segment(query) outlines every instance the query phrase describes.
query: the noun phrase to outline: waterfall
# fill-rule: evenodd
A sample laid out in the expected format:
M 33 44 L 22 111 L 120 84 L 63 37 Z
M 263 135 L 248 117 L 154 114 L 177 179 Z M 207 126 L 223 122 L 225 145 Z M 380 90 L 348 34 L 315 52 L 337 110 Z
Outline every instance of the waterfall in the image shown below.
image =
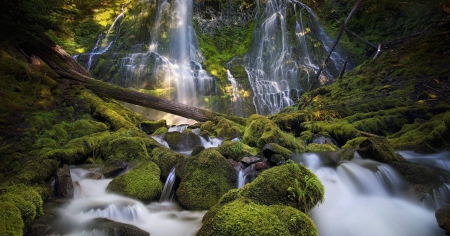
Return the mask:
M 420 202 L 413 201 L 403 193 L 405 184 L 394 169 L 388 165 L 369 160 L 362 160 L 356 156 L 352 161 L 346 161 L 337 163 L 322 154 L 308 153 L 294 159 L 298 162 L 302 163 L 312 170 L 322 182 L 325 188 L 325 202 L 317 206 L 311 211 L 311 216 L 318 228 L 321 235 L 397 235 L 442 235 L 443 231 L 438 227 L 434 215 L 434 211 L 423 207 Z M 336 163 L 331 166 L 324 163 Z
M 245 184 L 246 183 L 245 180 L 246 182 L 245 177 L 245 170 L 243 170 L 242 168 L 238 171 L 238 175 L 237 180 L 238 178 L 237 184 L 237 188 L 242 188 Z
M 114 194 L 108 193 L 106 188 L 112 179 L 103 179 L 99 180 L 87 179 L 85 177 L 90 170 L 79 168 L 72 168 L 71 171 L 73 181 L 78 181 L 83 190 L 81 194 L 80 189 L 75 188 L 74 198 L 70 200 L 57 211 L 61 214 L 48 231 L 48 235 L 102 235 L 102 230 L 88 230 L 85 228 L 87 223 L 96 218 L 107 218 L 114 221 L 133 225 L 148 232 L 153 236 L 176 235 L 180 236 L 189 235 L 194 235 L 201 226 L 201 220 L 206 211 L 187 211 L 182 209 L 175 203 L 166 202 L 160 203 L 153 203 L 146 205 L 140 202 L 130 198 Z
M 121 12 L 118 16 L 117 16 L 113 22 L 110 27 L 106 32 L 106 34 L 100 33 L 97 37 L 96 43 L 94 47 L 88 55 L 88 59 L 86 67 L 86 70 L 90 72 L 94 56 L 98 56 L 104 53 L 109 50 L 112 45 L 117 41 L 120 31 L 120 24 L 122 21 L 124 17 L 124 13 L 123 8 Z
M 230 71 L 228 69 L 227 71 L 227 78 L 230 83 L 231 83 L 232 87 L 232 92 L 233 98 L 232 96 L 232 101 L 233 115 L 241 117 L 244 117 L 244 110 L 243 103 L 242 99 L 239 94 L 239 89 L 240 85 L 239 84 L 232 75 Z
M 168 175 L 159 201 L 160 203 L 163 202 L 167 201 L 171 202 L 173 197 L 173 186 L 175 182 L 176 178 L 176 171 L 175 173 L 176 168 L 174 167 L 173 167 Z
M 201 96 L 208 94 L 214 94 L 216 91 L 214 79 L 203 69 L 201 63 L 203 60 L 201 53 L 198 48 L 196 36 L 191 23 L 193 6 L 192 0 L 182 0 L 168 1 L 166 0 L 161 2 L 157 8 L 155 24 L 152 30 L 149 45 L 147 49 L 143 50 L 145 44 L 139 44 L 135 45 L 135 52 L 130 53 L 125 57 L 121 59 L 121 65 L 120 74 L 122 86 L 130 86 L 136 84 L 144 84 L 148 78 L 157 77 L 152 82 L 161 83 L 164 88 L 175 88 L 175 100 L 178 102 L 198 107 L 203 107 Z M 186 119 L 181 118 L 176 121 L 178 122 L 193 123 Z M 165 119 L 171 119 L 166 116 Z
M 331 39 L 320 26 L 312 10 L 301 2 L 294 0 L 267 0 L 265 4 L 265 10 L 259 9 L 255 20 L 261 24 L 255 29 L 253 47 L 247 56 L 249 63 L 245 66 L 254 95 L 253 102 L 258 114 L 266 115 L 275 113 L 285 107 L 292 105 L 295 99 L 299 97 L 316 73 L 329 48 Z M 338 74 L 345 57 L 335 50 L 331 58 L 333 65 L 326 68 L 320 78 L 322 84 L 333 80 L 333 74 Z M 258 8 L 262 5 L 258 2 Z

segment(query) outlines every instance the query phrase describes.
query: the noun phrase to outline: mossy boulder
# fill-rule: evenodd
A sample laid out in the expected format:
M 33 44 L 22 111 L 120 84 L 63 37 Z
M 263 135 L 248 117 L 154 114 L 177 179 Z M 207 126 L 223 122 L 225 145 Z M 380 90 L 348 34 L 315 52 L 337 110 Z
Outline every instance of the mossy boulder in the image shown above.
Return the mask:
M 199 136 L 193 133 L 181 133 L 174 131 L 176 132 L 169 132 L 165 133 L 164 138 L 167 142 L 169 146 L 172 150 L 179 151 L 188 151 L 193 150 L 193 148 L 197 145 L 202 145 L 202 142 Z
M 208 121 L 206 122 L 200 127 L 202 131 L 207 131 L 215 136 L 223 138 L 225 140 L 230 140 L 234 138 L 241 137 L 243 136 L 246 127 L 235 122 L 220 116 L 217 117 L 215 117 L 212 121 Z
M 366 137 L 356 137 L 356 138 L 349 140 L 345 143 L 346 144 L 341 147 L 344 149 L 351 149 L 359 147 L 360 144 L 368 138 Z
M 157 121 L 145 121 L 141 122 L 139 126 L 140 126 L 141 130 L 145 132 L 147 134 L 152 134 L 156 131 L 161 128 L 166 128 L 167 126 L 167 124 L 165 120 L 159 120 Z
M 265 145 L 263 149 L 263 153 L 264 157 L 268 159 L 272 164 L 276 165 L 283 164 L 288 160 L 290 159 L 292 155 L 292 151 L 279 145 L 276 143 L 269 143 Z
M 163 179 L 167 177 L 173 167 L 181 160 L 185 158 L 184 156 L 178 153 L 174 152 L 167 148 L 163 147 L 157 147 L 159 148 L 154 148 L 151 152 L 150 156 L 150 160 L 156 163 L 160 169 L 161 171 L 161 176 Z
M 199 155 L 187 158 L 177 164 L 176 173 L 181 182 L 176 192 L 180 204 L 187 209 L 194 210 L 204 210 L 208 209 L 217 203 L 223 194 L 227 193 L 230 189 L 234 188 L 237 180 L 237 173 L 231 164 L 215 149 L 206 149 L 199 154 Z
M 390 164 L 396 162 L 403 162 L 405 161 L 400 155 L 395 153 L 393 147 L 389 143 L 387 139 L 383 137 L 369 137 L 359 145 L 358 152 L 363 158 L 367 158 L 375 160 L 383 163 Z
M 243 142 L 251 146 L 261 149 L 268 143 L 276 143 L 295 152 L 304 152 L 305 149 L 304 144 L 300 139 L 296 139 L 292 134 L 285 132 L 279 129 L 277 125 L 272 121 L 264 117 L 260 116 L 250 116 L 250 122 L 244 134 L 243 138 Z
M 15 174 L 8 176 L 5 182 L 10 185 L 19 184 L 24 184 L 28 185 L 39 184 L 45 183 L 45 181 L 55 174 L 59 163 L 55 160 L 47 159 L 32 159 L 22 165 L 19 172 Z
M 112 180 L 107 187 L 107 191 L 123 195 L 148 203 L 160 196 L 163 186 L 160 180 L 160 169 L 155 163 L 150 161 L 142 162 L 126 173 Z
M 284 205 L 293 207 L 307 213 L 317 204 L 323 201 L 324 197 L 324 188 L 322 184 L 315 174 L 305 167 L 305 166 L 293 163 L 283 165 L 274 167 L 262 172 L 253 182 L 247 184 L 242 188 L 238 190 L 229 192 L 223 196 L 219 203 L 224 204 L 232 201 L 241 197 L 249 199 L 257 204 L 266 205 Z
M 149 156 L 148 151 L 146 145 L 146 139 L 150 138 L 138 137 L 122 137 L 113 140 L 110 142 L 107 148 L 104 152 L 104 156 L 109 159 L 122 159 L 128 161 L 141 161 L 148 160 Z
M 306 148 L 306 152 L 322 152 L 333 151 L 337 150 L 337 147 L 331 144 L 327 143 L 323 144 L 311 143 L 309 144 L 308 144 Z
M 305 128 L 316 134 L 320 133 L 329 135 L 338 142 L 339 145 L 345 144 L 349 140 L 356 138 L 359 134 L 357 130 L 356 130 L 354 126 L 345 121 L 338 121 L 333 122 L 318 121 L 314 122 L 308 122 L 303 124 Z
M 307 120 L 304 113 L 299 111 L 295 111 L 297 112 L 283 113 L 279 113 L 274 115 L 271 119 L 280 129 L 284 131 L 293 133 L 297 136 L 305 129 L 300 125 Z
M 251 147 L 240 141 L 235 142 L 233 141 L 224 141 L 217 149 L 224 157 L 228 159 L 232 159 L 236 161 L 240 161 L 243 157 L 256 155 L 257 151 L 256 149 Z
M 107 131 L 108 127 L 106 124 L 92 120 L 84 119 L 80 119 L 73 123 L 70 128 L 71 128 L 71 132 L 70 132 L 72 140 L 74 138 L 82 137 L 86 135 L 89 135 L 94 133 Z
M 34 222 L 34 220 L 43 215 L 43 210 L 42 206 L 43 202 L 41 197 L 33 188 L 27 187 L 24 185 L 17 185 L 9 188 L 7 193 L 0 195 L 0 200 L 2 203 L 9 202 L 14 204 L 19 210 L 19 217 L 21 217 L 25 225 L 29 225 L 30 223 Z
M 23 233 L 24 223 L 22 219 L 20 210 L 19 209 L 14 202 L 8 201 L 2 201 L 2 203 L 0 209 L 0 235 L 5 235 L 18 236 L 23 235 Z
M 268 206 L 256 204 L 248 199 L 240 198 L 229 203 L 215 207 L 216 209 L 208 212 L 203 219 L 203 224 L 196 235 L 200 236 L 217 235 L 263 235 L 267 236 L 271 235 L 275 236 L 282 235 L 297 235 L 301 236 L 306 235 L 318 235 L 317 228 L 309 217 L 300 211 L 291 207 L 279 205 Z

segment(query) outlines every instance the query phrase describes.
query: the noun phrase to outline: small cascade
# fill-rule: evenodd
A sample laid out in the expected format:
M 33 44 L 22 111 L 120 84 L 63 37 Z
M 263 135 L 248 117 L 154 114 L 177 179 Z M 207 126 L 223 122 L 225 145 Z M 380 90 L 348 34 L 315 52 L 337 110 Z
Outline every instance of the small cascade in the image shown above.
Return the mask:
M 173 186 L 175 182 L 176 178 L 175 169 L 176 171 L 175 167 L 173 167 L 167 177 L 159 202 L 167 202 L 165 201 L 171 202 L 173 197 Z
M 233 109 L 233 115 L 241 117 L 244 117 L 244 107 L 242 99 L 239 94 L 239 89 L 240 85 L 239 84 L 232 75 L 230 71 L 228 69 L 227 72 L 227 77 L 232 86 L 232 94 L 233 96 L 231 101 L 232 103 L 231 105 Z
M 245 184 L 246 183 L 245 176 L 244 172 L 246 172 L 241 168 L 238 172 L 238 176 L 237 180 L 238 178 L 237 184 L 237 188 L 242 188 Z
M 415 202 L 403 193 L 404 183 L 394 169 L 388 165 L 369 160 L 364 160 L 356 157 L 351 161 L 336 162 L 330 160 L 329 154 L 309 153 L 293 159 L 297 162 L 304 164 L 316 174 L 323 184 L 325 189 L 325 201 L 314 208 L 310 214 L 321 235 L 374 235 L 442 235 L 443 231 L 437 226 L 433 211 L 423 207 L 420 202 Z
M 249 63 L 245 66 L 254 95 L 253 101 L 257 113 L 263 115 L 274 114 L 283 108 L 293 104 L 293 99 L 298 99 L 307 86 L 312 82 L 310 78 L 314 77 L 327 53 L 331 40 L 321 27 L 311 9 L 299 1 L 293 0 L 267 0 L 265 4 L 265 9 L 259 9 L 255 20 L 262 23 L 255 28 L 253 47 L 246 57 Z M 335 51 L 331 58 L 332 64 L 323 71 L 320 79 L 322 84 L 332 81 L 338 74 L 345 57 L 339 51 Z M 261 5 L 258 0 L 258 8 Z M 294 39 L 290 36 L 295 34 Z
M 201 226 L 201 220 L 206 211 L 186 211 L 181 209 L 177 204 L 168 202 L 158 203 L 153 203 L 146 205 L 131 198 L 109 193 L 105 190 L 112 179 L 93 180 L 84 178 L 91 171 L 80 168 L 71 168 L 72 180 L 79 182 L 83 189 L 82 195 L 79 190 L 75 187 L 75 194 L 73 199 L 69 201 L 58 211 L 61 215 L 50 229 L 49 235 L 102 235 L 104 229 L 85 229 L 87 223 L 96 218 L 106 218 L 113 221 L 133 225 L 156 236 L 173 235 L 183 236 L 186 235 L 194 235 Z
M 177 132 L 182 133 L 187 129 L 189 125 L 176 125 L 172 126 L 168 128 L 168 132 Z
M 91 51 L 90 53 L 86 54 L 88 57 L 87 63 L 85 66 L 87 71 L 91 72 L 91 67 L 93 62 L 93 58 L 102 54 L 109 50 L 111 47 L 117 40 L 119 36 L 121 23 L 125 16 L 124 15 L 124 9 L 122 9 L 121 13 L 117 16 L 113 22 L 110 27 L 106 32 L 104 36 L 103 33 L 100 33 L 97 38 L 96 43 L 94 47 Z M 79 57 L 74 57 L 75 60 Z

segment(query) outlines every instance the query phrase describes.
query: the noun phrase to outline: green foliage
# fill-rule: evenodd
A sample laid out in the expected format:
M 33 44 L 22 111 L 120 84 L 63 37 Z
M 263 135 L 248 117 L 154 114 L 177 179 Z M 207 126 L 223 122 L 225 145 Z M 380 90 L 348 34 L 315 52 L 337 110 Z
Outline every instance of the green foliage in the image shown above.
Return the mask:
M 110 192 L 124 195 L 147 203 L 152 201 L 160 196 L 163 186 L 160 180 L 160 169 L 155 163 L 150 161 L 140 163 L 131 170 L 124 174 L 112 180 L 107 187 L 107 191 Z
M 339 144 L 345 143 L 349 140 L 354 138 L 358 136 L 358 133 L 354 126 L 346 122 L 336 120 L 335 122 L 323 122 L 321 121 L 304 123 L 303 125 L 309 130 L 314 133 L 318 133 L 320 132 L 328 134 L 336 140 Z
M 227 193 L 230 189 L 234 188 L 237 180 L 236 172 L 232 165 L 215 149 L 206 149 L 196 156 L 190 157 L 185 159 L 181 162 L 179 162 L 176 168 L 176 175 L 180 178 L 181 182 L 176 192 L 180 205 L 187 209 L 194 210 L 204 210 L 208 209 L 217 203 L 223 194 Z
M 230 140 L 234 138 L 241 138 L 243 135 L 245 130 L 245 126 L 239 124 L 223 117 L 215 117 L 212 121 L 208 121 L 204 123 L 201 127 L 202 132 L 203 131 L 207 131 L 211 134 L 215 135 L 215 136 L 223 138 L 226 140 Z

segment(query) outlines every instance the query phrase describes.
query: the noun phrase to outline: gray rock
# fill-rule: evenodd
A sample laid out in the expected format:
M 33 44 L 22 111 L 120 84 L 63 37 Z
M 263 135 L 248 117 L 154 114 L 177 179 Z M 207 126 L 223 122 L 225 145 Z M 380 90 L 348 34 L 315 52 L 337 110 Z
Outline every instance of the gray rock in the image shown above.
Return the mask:
M 103 168 L 103 175 L 108 178 L 117 176 L 120 173 L 127 168 L 128 165 L 124 160 L 120 159 L 111 159 L 107 161 L 106 162 Z
M 73 185 L 69 167 L 65 164 L 61 169 L 60 167 L 57 171 L 56 178 L 56 195 L 61 197 L 68 198 L 72 198 L 74 195 L 74 187 Z

